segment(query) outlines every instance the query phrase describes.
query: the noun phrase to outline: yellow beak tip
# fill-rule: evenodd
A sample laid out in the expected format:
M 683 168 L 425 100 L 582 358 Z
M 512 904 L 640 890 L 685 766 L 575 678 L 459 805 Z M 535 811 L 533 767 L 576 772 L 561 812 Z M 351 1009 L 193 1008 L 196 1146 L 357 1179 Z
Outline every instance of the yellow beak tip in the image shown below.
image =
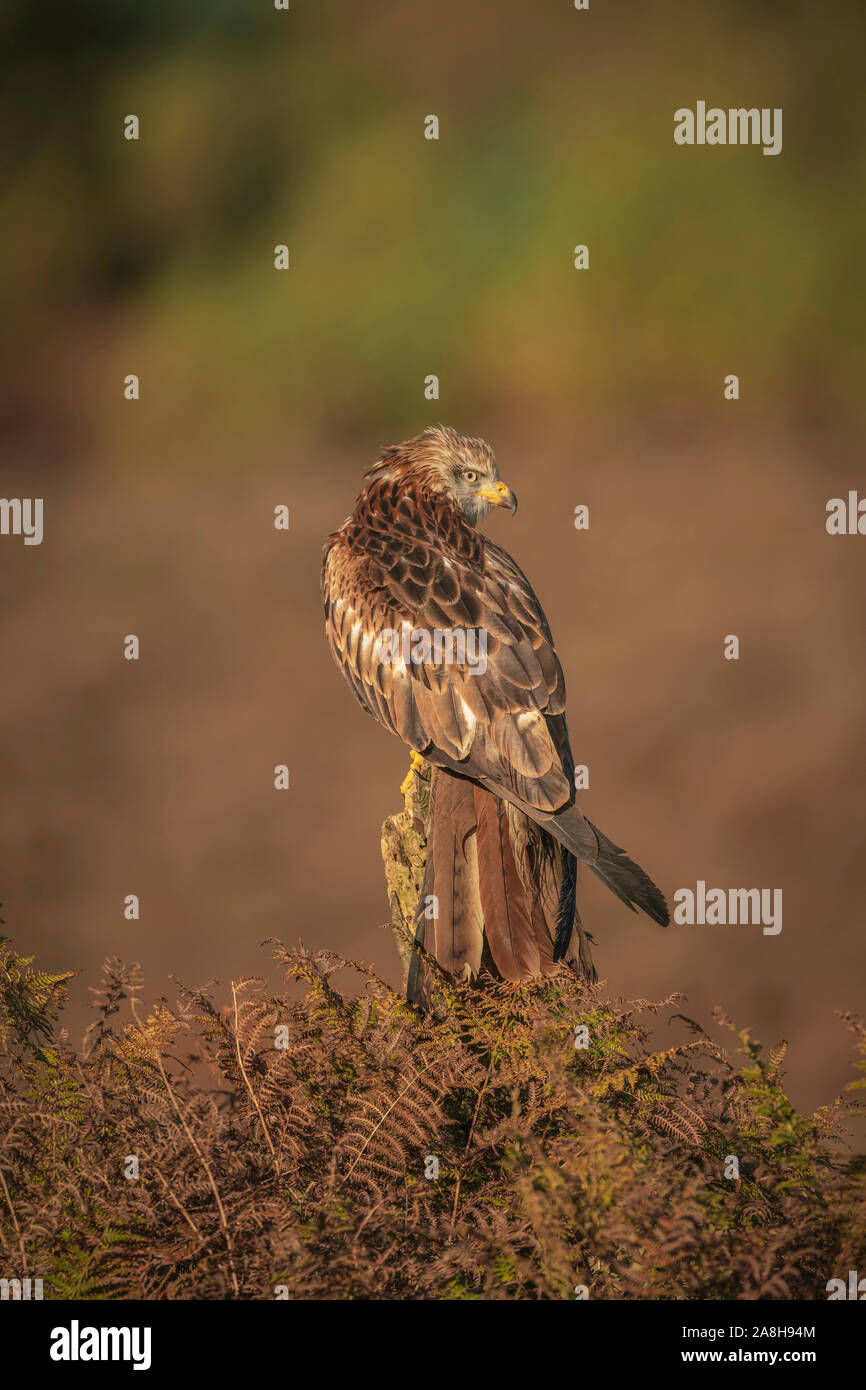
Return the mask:
M 513 516 L 517 509 L 517 498 L 511 489 L 503 482 L 498 482 L 492 489 L 479 492 L 481 497 L 492 505 L 509 508 Z

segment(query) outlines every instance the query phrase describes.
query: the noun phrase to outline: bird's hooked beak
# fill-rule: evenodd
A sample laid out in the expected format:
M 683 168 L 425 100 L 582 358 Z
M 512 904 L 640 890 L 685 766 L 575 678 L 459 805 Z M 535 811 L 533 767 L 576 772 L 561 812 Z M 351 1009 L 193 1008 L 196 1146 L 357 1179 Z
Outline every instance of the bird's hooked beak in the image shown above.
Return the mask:
M 516 495 L 504 482 L 498 481 L 493 487 L 480 489 L 477 495 L 485 501 L 492 505 L 502 507 L 508 507 L 513 515 L 516 513 L 518 505 Z

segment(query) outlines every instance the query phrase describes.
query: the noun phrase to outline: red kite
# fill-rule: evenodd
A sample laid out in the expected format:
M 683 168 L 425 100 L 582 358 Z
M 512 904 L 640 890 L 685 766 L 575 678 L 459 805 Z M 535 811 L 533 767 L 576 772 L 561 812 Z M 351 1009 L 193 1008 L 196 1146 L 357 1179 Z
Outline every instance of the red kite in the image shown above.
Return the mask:
M 506 551 L 476 531 L 476 522 L 494 505 L 516 510 L 516 497 L 499 477 L 490 445 L 438 426 L 386 451 L 368 473 L 352 514 L 326 542 L 322 578 L 327 641 L 341 671 L 363 707 L 433 768 L 426 868 L 415 937 L 452 977 L 473 980 L 484 966 L 511 982 L 553 972 L 559 959 L 592 980 L 596 975 L 576 904 L 577 862 L 585 863 L 632 911 L 639 907 L 661 926 L 670 920 L 665 899 L 646 873 L 584 816 L 574 801 L 574 767 L 565 717 L 564 679 L 545 615 L 525 575 Z M 430 997 L 418 955 L 409 980 L 410 999 Z M 429 939 L 424 904 L 432 904 L 433 940 Z

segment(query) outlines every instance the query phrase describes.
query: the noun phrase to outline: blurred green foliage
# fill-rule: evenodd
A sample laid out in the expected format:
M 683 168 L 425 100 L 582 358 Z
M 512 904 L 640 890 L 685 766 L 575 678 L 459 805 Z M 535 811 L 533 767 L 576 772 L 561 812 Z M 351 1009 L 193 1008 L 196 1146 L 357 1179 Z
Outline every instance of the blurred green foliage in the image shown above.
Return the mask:
M 721 401 L 721 377 L 736 370 L 746 382 L 741 409 L 775 415 L 792 409 L 845 424 L 861 412 L 864 104 L 861 64 L 866 16 L 857 4 L 697 4 L 677 0 L 576 12 L 567 0 L 530 7 L 517 0 L 492 5 L 294 1 L 286 13 L 264 0 L 89 0 L 34 8 L 19 0 L 2 14 L 2 218 L 6 247 L 2 297 L 6 360 L 18 363 L 15 390 L 27 389 L 21 363 L 43 368 L 45 339 L 85 348 L 74 392 L 86 434 L 126 447 L 114 385 L 132 370 L 143 380 L 136 447 L 181 436 L 186 444 L 273 438 L 288 426 L 336 435 L 388 422 L 391 432 L 442 417 L 470 429 L 479 414 L 517 409 L 560 420 L 601 409 L 640 414 L 657 403 L 685 411 Z M 754 148 L 680 148 L 673 142 L 673 111 L 698 101 L 784 108 L 784 148 L 776 159 Z M 423 139 L 423 118 L 433 112 L 442 122 L 439 142 Z M 573 270 L 572 247 L 589 244 L 590 271 Z M 440 375 L 441 401 L 423 400 L 426 374 Z M 291 270 L 274 270 L 273 247 L 290 246 Z M 140 141 L 123 139 L 123 117 L 140 117 Z

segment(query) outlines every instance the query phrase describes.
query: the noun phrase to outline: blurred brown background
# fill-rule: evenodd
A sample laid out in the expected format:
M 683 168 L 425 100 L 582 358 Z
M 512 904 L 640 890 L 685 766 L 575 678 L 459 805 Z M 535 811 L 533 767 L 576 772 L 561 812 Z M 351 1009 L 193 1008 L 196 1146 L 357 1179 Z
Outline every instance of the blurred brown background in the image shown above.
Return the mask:
M 295 4 L 287 14 L 232 1 L 139 5 L 88 2 L 44 25 L 14 6 L 3 19 L 4 256 L 0 496 L 45 498 L 45 540 L 39 548 L 2 536 L 0 893 L 7 933 L 47 968 L 80 968 L 68 1021 L 77 1036 L 104 955 L 141 961 L 151 998 L 185 983 L 268 971 L 267 935 L 364 958 L 397 982 L 379 855 L 379 824 L 397 805 L 407 755 L 355 705 L 323 645 L 318 587 L 321 544 L 347 513 L 376 451 L 438 420 L 490 440 L 521 511 L 487 524 L 527 571 L 548 613 L 566 673 L 575 758 L 591 767 L 583 809 L 651 872 L 667 894 L 694 885 L 783 888 L 784 930 L 768 938 L 756 927 L 657 929 L 587 881 L 582 897 L 600 971 L 614 993 L 654 998 L 682 989 L 685 1012 L 707 1024 L 715 1002 L 770 1045 L 787 1037 L 790 1094 L 803 1107 L 829 1100 L 852 1077 L 850 1038 L 832 1011 L 863 1006 L 864 538 L 826 536 L 825 502 L 862 484 L 863 95 L 858 66 L 866 22 L 855 6 L 651 3 L 634 10 L 522 4 Z M 673 110 L 698 101 L 784 109 L 784 152 L 674 146 Z M 141 662 L 121 659 L 125 634 L 141 637 Z M 726 373 L 740 374 L 741 401 L 722 399 Z M 273 766 L 290 765 L 291 791 L 273 790 Z M 125 894 L 141 896 L 141 922 L 123 919 Z M 741 638 L 740 662 L 722 660 L 726 633 Z M 273 246 L 290 245 L 291 270 L 273 270 Z M 590 532 L 573 530 L 575 504 L 591 507 Z M 288 534 L 271 525 L 277 503 L 292 508 Z M 591 270 L 572 269 L 573 245 L 586 242 Z M 123 400 L 123 378 L 140 375 L 141 400 Z M 137 144 L 121 138 L 129 112 L 142 121 Z M 441 400 L 424 400 L 426 374 L 440 376 Z M 428 113 L 442 122 L 439 142 L 422 139 Z

